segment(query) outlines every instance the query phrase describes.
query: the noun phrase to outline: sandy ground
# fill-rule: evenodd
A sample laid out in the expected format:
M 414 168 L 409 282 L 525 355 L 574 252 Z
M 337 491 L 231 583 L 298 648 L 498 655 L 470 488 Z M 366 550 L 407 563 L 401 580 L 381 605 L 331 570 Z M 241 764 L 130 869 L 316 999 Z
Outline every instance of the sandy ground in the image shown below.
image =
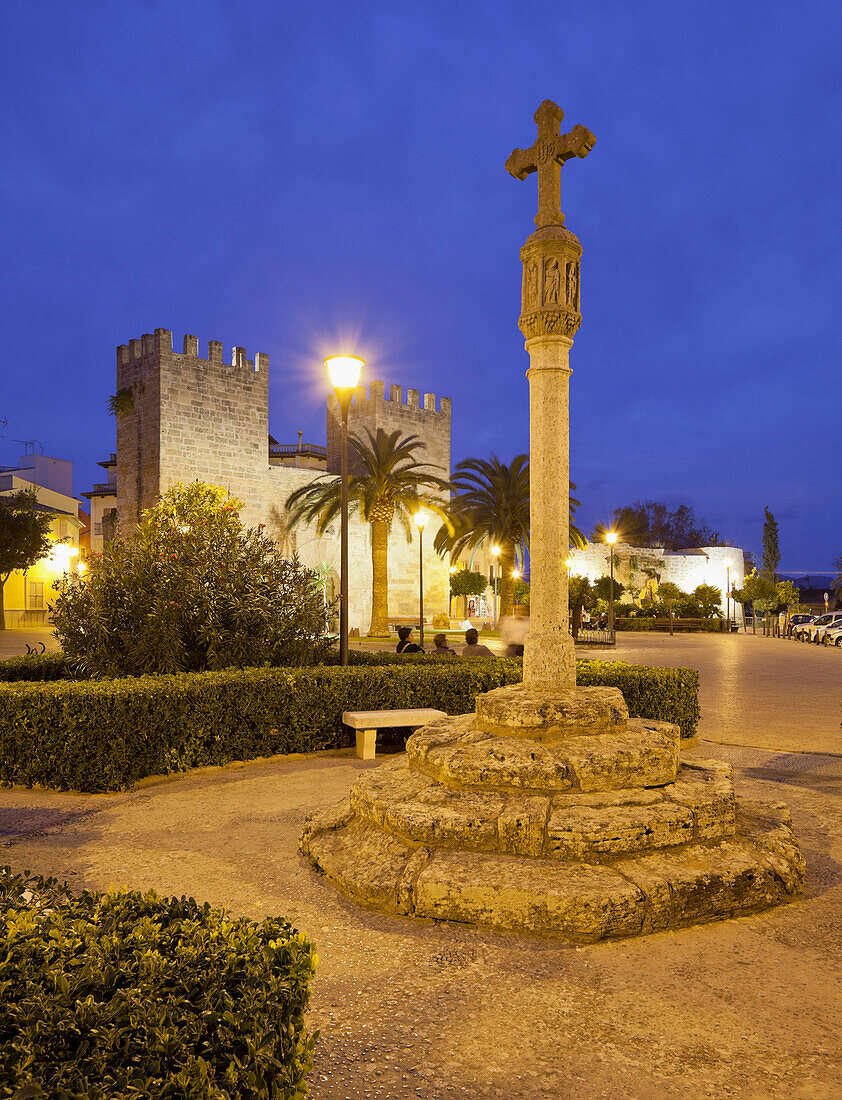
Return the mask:
M 831 743 L 839 714 L 841 655 L 775 640 L 742 639 L 733 650 L 695 644 L 735 640 L 686 638 L 687 651 L 664 643 L 686 640 L 657 638 L 619 648 L 618 657 L 664 664 L 708 660 L 741 699 L 739 708 L 703 684 L 704 737 L 717 733 L 714 717 L 742 714 L 744 742 L 800 728 L 799 752 L 785 753 L 706 743 L 700 736 L 685 746 L 687 757 L 713 756 L 733 763 L 740 793 L 789 803 L 809 868 L 805 897 L 768 913 L 653 936 L 586 947 L 366 912 L 345 900 L 296 853 L 304 814 L 343 796 L 358 770 L 375 766 L 341 752 L 260 761 L 147 782 L 131 793 L 95 796 L 0 789 L 0 862 L 69 880 L 77 889 L 122 884 L 205 899 L 256 918 L 282 912 L 317 942 L 320 959 L 309 1024 L 321 1031 L 310 1092 L 315 1099 L 434 1097 L 512 1098 L 670 1097 L 835 1098 L 842 1095 L 840 935 L 842 928 L 842 760 L 810 750 Z M 774 688 L 778 660 L 795 661 L 800 676 Z M 764 681 L 777 691 L 777 707 L 766 705 Z M 803 713 L 811 697 L 822 695 L 821 708 Z

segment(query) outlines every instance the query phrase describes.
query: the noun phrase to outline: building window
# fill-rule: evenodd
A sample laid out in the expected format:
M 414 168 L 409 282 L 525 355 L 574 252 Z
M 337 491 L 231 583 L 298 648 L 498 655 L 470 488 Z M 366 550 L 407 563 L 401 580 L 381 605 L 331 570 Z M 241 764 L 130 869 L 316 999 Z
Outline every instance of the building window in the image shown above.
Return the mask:
M 44 609 L 44 581 L 29 581 L 29 608 L 32 610 L 39 610 Z
M 102 521 L 97 521 L 94 525 L 94 533 L 97 537 L 102 535 L 102 525 L 103 527 Z

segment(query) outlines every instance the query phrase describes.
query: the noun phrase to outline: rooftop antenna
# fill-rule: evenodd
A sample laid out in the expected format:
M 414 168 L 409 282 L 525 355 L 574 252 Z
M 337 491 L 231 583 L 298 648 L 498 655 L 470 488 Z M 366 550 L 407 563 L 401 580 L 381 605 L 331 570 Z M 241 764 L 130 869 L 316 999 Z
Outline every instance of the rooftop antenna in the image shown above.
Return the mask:
M 19 443 L 25 447 L 24 455 L 36 455 L 35 446 L 39 447 L 37 453 L 43 455 L 44 451 L 43 445 L 37 439 L 25 440 L 19 440 L 17 439 L 13 441 Z

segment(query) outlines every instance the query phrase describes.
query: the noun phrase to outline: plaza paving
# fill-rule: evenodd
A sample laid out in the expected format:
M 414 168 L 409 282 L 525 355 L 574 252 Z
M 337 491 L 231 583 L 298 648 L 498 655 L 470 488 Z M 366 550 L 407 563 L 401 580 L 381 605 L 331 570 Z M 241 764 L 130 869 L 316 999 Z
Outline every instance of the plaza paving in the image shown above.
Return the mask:
M 374 766 L 341 752 L 266 760 L 148 781 L 126 794 L 89 796 L 17 789 L 0 791 L 0 862 L 67 879 L 77 888 L 120 884 L 206 899 L 254 917 L 284 913 L 317 942 L 320 961 L 309 1025 L 321 1030 L 311 1088 L 314 1099 L 470 1096 L 474 1098 L 685 1097 L 835 1097 L 842 1093 L 840 1062 L 842 887 L 842 760 L 815 752 L 814 739 L 833 738 L 842 681 L 840 654 L 769 639 L 623 637 L 617 657 L 702 668 L 703 733 L 686 746 L 687 757 L 713 756 L 733 763 L 740 793 L 789 803 L 807 861 L 806 894 L 794 903 L 763 914 L 637 939 L 585 947 L 365 912 L 345 900 L 296 853 L 305 812 L 343 796 L 357 771 Z M 785 734 L 788 719 L 820 692 L 828 698 L 809 720 L 797 714 L 801 737 L 795 753 L 704 743 L 718 735 L 714 715 L 730 720 L 746 744 Z M 778 653 L 791 654 L 800 679 L 776 685 L 776 707 L 762 702 L 781 668 Z M 705 680 L 715 677 L 752 705 L 718 699 Z

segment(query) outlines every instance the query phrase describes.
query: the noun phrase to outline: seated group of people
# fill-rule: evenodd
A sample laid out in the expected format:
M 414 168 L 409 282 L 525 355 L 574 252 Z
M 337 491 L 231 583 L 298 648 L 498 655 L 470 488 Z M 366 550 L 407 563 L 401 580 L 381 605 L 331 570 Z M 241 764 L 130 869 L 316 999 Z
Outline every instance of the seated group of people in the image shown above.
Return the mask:
M 478 633 L 476 629 L 471 628 L 465 631 L 465 645 L 461 651 L 461 656 L 483 656 L 494 657 L 493 653 L 485 644 L 478 644 Z M 408 654 L 426 652 L 421 646 L 412 640 L 412 631 L 410 627 L 403 626 L 398 629 L 399 640 L 395 652 Z M 450 655 L 455 657 L 456 651 L 447 645 L 447 639 L 445 633 L 439 633 L 434 636 L 434 648 L 429 653 L 445 656 Z

